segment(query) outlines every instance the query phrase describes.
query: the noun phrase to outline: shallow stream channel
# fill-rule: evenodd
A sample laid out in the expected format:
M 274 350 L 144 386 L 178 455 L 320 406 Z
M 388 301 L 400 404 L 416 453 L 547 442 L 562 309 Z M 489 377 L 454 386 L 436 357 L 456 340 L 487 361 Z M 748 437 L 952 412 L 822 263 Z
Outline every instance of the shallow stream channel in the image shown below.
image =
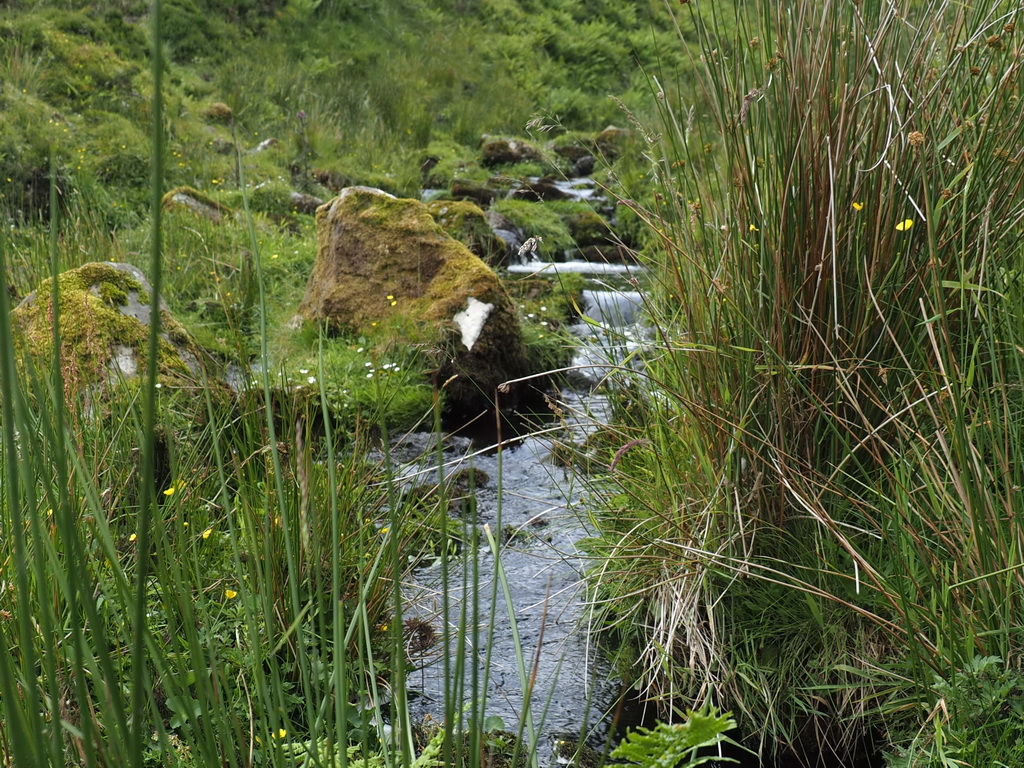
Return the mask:
M 559 460 L 559 445 L 582 442 L 607 416 L 607 401 L 595 386 L 607 373 L 609 360 L 620 359 L 643 333 L 637 322 L 640 296 L 627 282 L 628 268 L 582 263 L 513 266 L 515 271 L 566 270 L 590 273 L 583 310 L 591 322 L 578 324 L 580 347 L 575 363 L 579 386 L 550 395 L 549 405 L 555 418 L 520 435 L 496 434 L 496 428 L 442 434 L 443 475 L 473 490 L 453 511 L 450 524 L 463 543 L 460 556 L 440 558 L 414 571 L 403 586 L 406 651 L 412 665 L 407 678 L 409 703 L 413 724 L 428 717 L 439 723 L 452 714 L 473 709 L 489 729 L 495 727 L 517 733 L 535 747 L 540 768 L 568 762 L 564 754 L 579 739 L 601 751 L 612 734 L 613 712 L 623 695 L 622 684 L 592 636 L 584 576 L 587 564 L 578 543 L 593 533 L 578 503 L 584 489 Z M 419 432 L 406 437 L 393 446 L 392 457 L 404 485 L 439 483 L 437 435 Z

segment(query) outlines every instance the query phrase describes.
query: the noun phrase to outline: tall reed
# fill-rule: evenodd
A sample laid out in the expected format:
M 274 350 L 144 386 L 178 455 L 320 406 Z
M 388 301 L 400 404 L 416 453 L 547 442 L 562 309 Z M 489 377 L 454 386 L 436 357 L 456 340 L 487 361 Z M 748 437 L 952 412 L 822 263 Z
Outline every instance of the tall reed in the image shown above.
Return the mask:
M 406 708 L 401 578 L 425 538 L 448 525 L 445 495 L 413 514 L 388 456 L 386 428 L 357 420 L 352 434 L 338 434 L 325 388 L 321 346 L 318 398 L 294 397 L 276 382 L 268 342 L 270 308 L 262 252 L 245 197 L 248 248 L 218 255 L 240 272 L 252 270 L 253 347 L 260 350 L 259 376 L 236 394 L 213 376 L 195 391 L 170 391 L 158 377 L 161 299 L 166 277 L 174 293 L 195 280 L 194 275 L 164 274 L 163 143 L 160 1 L 152 3 L 153 66 L 151 216 L 148 263 L 152 324 L 143 355 L 146 373 L 136 382 L 99 382 L 84 390 L 67 381 L 66 339 L 80 320 L 65 314 L 59 280 L 34 301 L 45 303 L 54 331 L 47 356 L 36 355 L 12 326 L 8 291 L 0 292 L 0 419 L 3 471 L 0 520 L 0 763 L 13 766 L 118 765 L 408 766 L 425 748 Z M 80 240 L 57 204 L 52 186 L 49 227 L 25 236 L 26 249 L 12 265 L 5 233 L 0 233 L 0 268 L 42 278 L 81 263 Z M 472 714 L 463 722 L 463 706 L 485 683 L 468 692 L 453 683 L 445 706 L 450 720 L 441 731 L 445 764 L 479 765 L 485 752 L 483 702 L 470 702 Z M 467 637 L 482 644 L 494 625 L 469 618 L 452 637 L 441 627 L 455 668 L 467 664 Z M 127 254 L 114 233 L 107 232 L 110 259 Z M 437 765 L 436 751 L 418 765 Z M 537 754 L 529 744 L 519 749 L 525 757 Z
M 893 738 L 931 715 L 937 731 L 965 726 L 936 715 L 934 682 L 967 670 L 978 655 L 999 657 L 1010 669 L 1019 669 L 1022 590 L 1019 486 L 1021 337 L 1022 110 L 1018 9 L 1013 3 L 875 2 L 868 0 L 805 0 L 795 3 L 754 2 L 735 9 L 694 1 L 681 10 L 681 45 L 699 41 L 694 103 L 678 103 L 656 77 L 652 81 L 662 124 L 647 134 L 657 193 L 649 205 L 623 198 L 652 234 L 649 262 L 659 286 L 648 302 L 656 336 L 619 409 L 628 426 L 613 474 L 604 534 L 593 546 L 604 559 L 597 574 L 598 599 L 607 600 L 608 618 L 638 645 L 646 689 L 666 702 L 707 697 L 739 711 L 743 726 L 769 749 L 794 749 L 808 762 L 851 759 L 860 740 L 881 727 Z M 916 746 L 928 753 L 941 739 Z

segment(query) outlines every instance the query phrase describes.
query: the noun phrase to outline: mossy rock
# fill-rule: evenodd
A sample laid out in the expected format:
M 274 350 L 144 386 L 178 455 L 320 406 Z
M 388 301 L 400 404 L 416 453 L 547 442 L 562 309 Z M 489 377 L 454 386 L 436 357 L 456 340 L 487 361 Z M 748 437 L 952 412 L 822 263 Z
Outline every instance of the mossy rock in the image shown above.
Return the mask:
M 324 201 L 314 195 L 302 193 L 295 190 L 288 184 L 279 182 L 268 181 L 260 184 L 253 188 L 249 195 L 249 204 L 251 210 L 268 214 L 280 220 L 296 214 L 312 214 Z
M 591 156 L 591 149 L 573 139 L 570 143 L 557 144 L 553 149 L 556 155 L 565 159 L 571 164 L 576 163 L 585 157 Z
M 597 134 L 593 141 L 594 149 L 596 153 L 607 160 L 613 160 L 619 156 L 622 152 L 629 134 L 623 129 L 613 126 L 609 126 Z
M 500 197 L 504 195 L 505 190 L 489 181 L 484 181 L 460 178 L 452 180 L 450 188 L 450 196 L 456 200 L 466 200 L 474 202 L 481 206 L 489 206 Z
M 470 733 L 464 729 L 452 738 L 452 748 L 461 753 L 453 756 L 452 763 L 458 765 L 478 765 L 482 768 L 526 768 L 530 763 L 531 748 L 517 734 L 505 729 L 502 723 L 502 727 L 486 729 L 479 733 L 475 745 L 477 750 L 476 754 L 470 754 L 470 747 L 475 744 Z M 414 738 L 421 753 L 434 758 L 429 764 L 434 765 L 441 765 L 440 759 L 444 729 L 432 720 L 421 725 L 413 725 Z M 486 723 L 491 718 L 484 718 Z
M 483 407 L 493 407 L 499 384 L 529 374 L 521 332 L 514 306 L 496 274 L 464 245 L 443 231 L 420 201 L 396 198 L 378 189 L 351 187 L 317 211 L 318 253 L 299 312 L 306 319 L 339 330 L 359 330 L 397 315 L 421 328 L 428 346 L 436 350 L 435 385 L 445 389 L 448 413 L 477 413 Z M 517 393 L 515 388 L 500 397 L 503 405 L 514 405 Z
M 599 752 L 576 737 L 565 735 L 554 739 L 553 750 L 558 765 L 572 766 L 572 768 L 599 768 L 607 762 Z
M 584 210 L 567 215 L 566 223 L 570 233 L 579 248 L 584 248 L 588 246 L 602 246 L 610 244 L 611 227 L 599 214 L 592 210 Z
M 543 158 L 541 151 L 530 143 L 515 139 L 484 137 L 481 147 L 481 165 L 489 168 L 502 165 L 510 165 L 528 162 L 541 162 Z
M 571 195 L 559 187 L 556 179 L 549 177 L 544 177 L 532 180 L 524 180 L 521 185 L 511 195 L 512 199 L 539 202 L 562 201 L 571 200 Z
M 543 246 L 538 252 L 540 260 L 551 260 L 550 255 L 559 253 L 574 246 L 574 242 L 563 216 L 559 214 L 554 204 L 543 204 L 526 200 L 506 199 L 495 202 L 493 210 L 509 219 L 525 237 L 536 237 L 543 238 Z
M 337 193 L 353 184 L 353 179 L 351 175 L 341 170 L 334 168 L 317 168 L 310 171 L 312 179 L 324 188 L 334 193 Z
M 216 124 L 229 125 L 234 121 L 233 112 L 229 105 L 222 102 L 214 102 L 202 108 L 202 118 L 207 122 Z
M 192 211 L 193 213 L 211 221 L 218 222 L 225 216 L 229 216 L 234 214 L 231 208 L 215 200 L 192 187 L 182 186 L 169 191 L 162 197 L 162 204 L 165 209 L 180 208 Z
M 464 201 L 434 201 L 427 206 L 430 213 L 445 232 L 463 243 L 476 255 L 489 264 L 496 266 L 505 263 L 509 250 L 505 241 L 495 234 L 487 219 L 485 212 L 477 205 Z
M 106 393 L 123 382 L 137 380 L 146 371 L 150 330 L 150 288 L 141 271 L 129 264 L 96 262 L 57 275 L 61 342 L 60 356 L 66 395 L 82 394 L 88 397 Z M 48 369 L 53 354 L 52 301 L 52 278 L 44 281 L 11 312 L 20 367 L 25 372 L 30 358 L 36 371 Z M 193 389 L 203 386 L 204 378 L 200 369 L 202 353 L 183 328 L 166 309 L 161 308 L 161 334 L 157 361 L 159 381 L 163 387 Z

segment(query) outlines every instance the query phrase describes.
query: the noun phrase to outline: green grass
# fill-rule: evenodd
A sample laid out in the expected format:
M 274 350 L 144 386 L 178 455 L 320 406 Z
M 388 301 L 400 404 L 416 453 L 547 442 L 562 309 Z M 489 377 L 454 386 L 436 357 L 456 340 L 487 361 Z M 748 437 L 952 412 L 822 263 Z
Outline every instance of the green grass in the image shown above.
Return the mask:
M 605 532 L 594 542 L 596 599 L 607 606 L 607 623 L 633 644 L 643 661 L 642 688 L 665 704 L 705 697 L 735 710 L 743 728 L 769 751 L 791 748 L 813 765 L 823 749 L 847 760 L 874 728 L 896 743 L 922 728 L 910 749 L 921 765 L 959 756 L 985 766 L 1005 747 L 953 747 L 972 726 L 963 709 L 941 710 L 936 679 L 951 684 L 985 655 L 1019 669 L 1021 589 L 1018 566 L 1024 534 L 1018 523 L 1021 339 L 1019 230 L 1022 120 L 1015 7 L 997 2 L 969 8 L 947 3 L 746 5 L 737 18 L 697 3 L 681 10 L 699 35 L 698 97 L 692 105 L 654 94 L 664 111 L 646 152 L 659 192 L 649 205 L 623 200 L 654 237 L 645 251 L 660 286 L 649 298 L 656 336 L 616 406 L 621 437 L 615 472 L 594 488 Z M 987 712 L 1015 735 L 1020 713 L 1004 708 Z
M 368 458 L 394 418 L 435 421 L 438 395 L 430 390 L 398 408 L 393 397 L 407 397 L 421 387 L 381 383 L 341 404 L 353 412 L 343 419 L 326 380 L 341 388 L 359 353 L 342 340 L 295 339 L 313 373 L 297 388 L 279 387 L 270 366 L 233 404 L 226 404 L 210 390 L 198 400 L 158 388 L 155 365 L 159 327 L 152 325 L 150 365 L 140 384 L 106 392 L 102 409 L 85 408 L 86 392 L 66 391 L 59 356 L 32 371 L 19 371 L 9 318 L 10 298 L 0 298 L 3 450 L 0 640 L 5 650 L 0 661 L 0 754 L 5 765 L 293 765 L 300 752 L 317 764 L 410 764 L 415 756 L 411 725 L 400 709 L 405 667 L 398 577 L 447 517 L 443 500 L 404 520 L 390 463 Z M 162 211 L 164 132 L 160 58 L 154 55 L 152 112 L 157 126 L 146 156 L 153 158 L 148 227 L 135 221 L 120 233 L 90 213 L 96 206 L 57 205 L 61 174 L 49 172 L 46 226 L 24 222 L 0 240 L 0 264 L 28 286 L 86 260 L 147 261 L 154 306 L 166 295 L 207 312 L 223 347 L 244 361 L 256 349 L 268 361 L 271 309 L 293 303 L 309 264 L 309 233 L 297 236 L 249 215 L 242 230 Z M 393 736 L 386 739 L 380 720 L 381 704 L 394 695 Z M 400 376 L 389 357 L 376 381 Z M 415 360 L 400 359 L 401 365 L 416 374 Z M 160 38 L 158 15 L 153 14 L 154 38 Z M 51 349 L 61 349 L 57 330 Z

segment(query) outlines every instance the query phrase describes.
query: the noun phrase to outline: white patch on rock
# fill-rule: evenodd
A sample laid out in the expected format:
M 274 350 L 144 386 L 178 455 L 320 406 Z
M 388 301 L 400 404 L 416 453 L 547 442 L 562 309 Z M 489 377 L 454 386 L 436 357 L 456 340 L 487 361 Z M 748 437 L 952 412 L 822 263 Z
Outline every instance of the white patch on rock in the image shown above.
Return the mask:
M 131 377 L 136 375 L 138 366 L 134 351 L 130 347 L 122 345 L 118 345 L 113 348 L 109 366 L 112 371 L 124 377 Z
M 460 329 L 462 333 L 462 342 L 470 351 L 478 339 L 487 319 L 494 308 L 493 304 L 482 302 L 473 297 L 468 297 L 467 308 L 454 315 L 453 321 Z

